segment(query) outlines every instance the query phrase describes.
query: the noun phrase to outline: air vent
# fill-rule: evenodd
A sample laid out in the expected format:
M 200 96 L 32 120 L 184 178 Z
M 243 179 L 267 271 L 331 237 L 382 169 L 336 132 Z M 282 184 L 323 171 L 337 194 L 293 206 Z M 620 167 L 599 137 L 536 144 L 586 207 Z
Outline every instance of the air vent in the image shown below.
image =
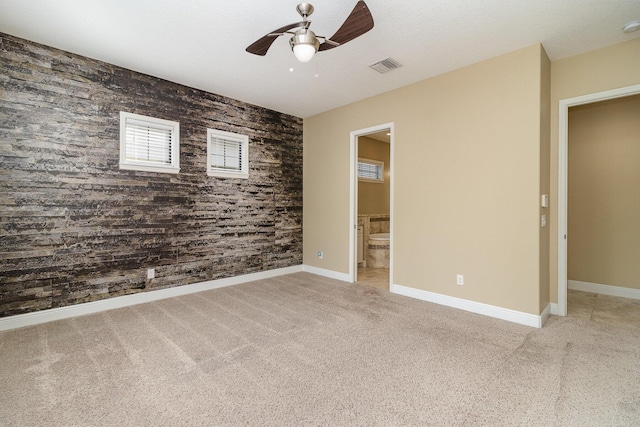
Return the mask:
M 403 66 L 395 60 L 391 58 L 387 58 L 380 61 L 369 66 L 369 67 L 378 72 L 382 74 L 388 72 L 397 68 Z

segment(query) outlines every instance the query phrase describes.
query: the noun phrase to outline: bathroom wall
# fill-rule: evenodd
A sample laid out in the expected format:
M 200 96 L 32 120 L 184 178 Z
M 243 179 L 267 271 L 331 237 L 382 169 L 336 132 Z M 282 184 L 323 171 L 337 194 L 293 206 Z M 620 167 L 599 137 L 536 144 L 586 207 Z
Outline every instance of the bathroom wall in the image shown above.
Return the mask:
M 593 283 L 640 289 L 640 192 L 638 188 L 640 181 L 640 95 L 574 107 L 569 112 L 568 181 L 568 279 Z
M 180 85 L 6 35 L 0 34 L 0 285 L 0 317 L 116 296 L 297 265 L 302 263 L 302 119 Z M 119 111 L 126 111 L 181 122 L 180 171 L 179 175 L 119 170 Z M 249 135 L 250 165 L 249 180 L 208 177 L 206 173 L 206 137 L 207 127 Z M 146 280 L 147 268 L 155 268 L 156 279 Z
M 363 158 L 380 161 L 384 163 L 384 183 L 374 183 L 363 181 L 358 181 L 358 214 L 390 214 L 390 144 L 367 137 L 358 137 L 358 157 Z

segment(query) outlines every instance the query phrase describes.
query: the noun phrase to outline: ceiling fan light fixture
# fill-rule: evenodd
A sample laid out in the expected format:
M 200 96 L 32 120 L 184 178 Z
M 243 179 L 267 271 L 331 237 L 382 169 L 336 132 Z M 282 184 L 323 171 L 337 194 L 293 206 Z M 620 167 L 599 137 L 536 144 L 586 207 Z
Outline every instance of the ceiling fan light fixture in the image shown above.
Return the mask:
M 277 29 L 258 39 L 244 50 L 249 53 L 261 56 L 265 56 L 267 52 L 277 37 L 287 34 L 294 36 L 288 41 L 292 50 L 299 61 L 308 63 L 318 51 L 324 51 L 343 45 L 373 29 L 374 22 L 370 11 L 363 0 L 359 0 L 350 14 L 339 29 L 329 38 L 317 35 L 308 29 L 312 22 L 307 19 L 313 13 L 314 9 L 310 3 L 302 3 L 297 6 L 297 12 L 302 16 L 302 21 L 290 24 Z
M 294 54 L 300 62 L 309 62 L 317 52 L 320 44 L 312 30 L 302 29 L 296 32 L 294 36 L 290 40 L 290 44 Z
M 312 45 L 308 44 L 298 44 L 293 47 L 294 54 L 299 61 L 305 63 L 310 61 L 316 53 L 315 49 Z

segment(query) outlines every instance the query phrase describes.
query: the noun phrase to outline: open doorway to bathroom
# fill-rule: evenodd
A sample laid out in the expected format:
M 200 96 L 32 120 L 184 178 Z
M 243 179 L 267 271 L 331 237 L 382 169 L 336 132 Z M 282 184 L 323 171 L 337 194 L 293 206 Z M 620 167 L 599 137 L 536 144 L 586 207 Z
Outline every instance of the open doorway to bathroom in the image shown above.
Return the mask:
M 388 126 L 364 132 L 355 135 L 352 142 L 354 150 L 352 151 L 355 160 L 354 181 L 355 192 L 354 199 L 355 223 L 356 235 L 354 240 L 355 251 L 354 281 L 359 284 L 388 290 L 391 282 L 392 252 L 392 187 L 391 183 L 392 171 L 392 127 Z

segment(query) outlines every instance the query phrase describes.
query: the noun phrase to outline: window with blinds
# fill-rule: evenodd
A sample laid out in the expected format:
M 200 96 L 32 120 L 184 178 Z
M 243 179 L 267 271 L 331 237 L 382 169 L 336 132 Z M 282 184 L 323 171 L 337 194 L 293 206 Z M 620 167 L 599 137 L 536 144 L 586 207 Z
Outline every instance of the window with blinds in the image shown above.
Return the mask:
M 207 174 L 210 176 L 243 178 L 248 178 L 248 136 L 211 129 L 207 129 Z
M 358 179 L 361 181 L 380 183 L 384 182 L 384 163 L 379 161 L 368 159 L 358 158 Z
M 179 173 L 179 123 L 171 121 L 124 112 L 120 112 L 120 169 L 175 173 Z

